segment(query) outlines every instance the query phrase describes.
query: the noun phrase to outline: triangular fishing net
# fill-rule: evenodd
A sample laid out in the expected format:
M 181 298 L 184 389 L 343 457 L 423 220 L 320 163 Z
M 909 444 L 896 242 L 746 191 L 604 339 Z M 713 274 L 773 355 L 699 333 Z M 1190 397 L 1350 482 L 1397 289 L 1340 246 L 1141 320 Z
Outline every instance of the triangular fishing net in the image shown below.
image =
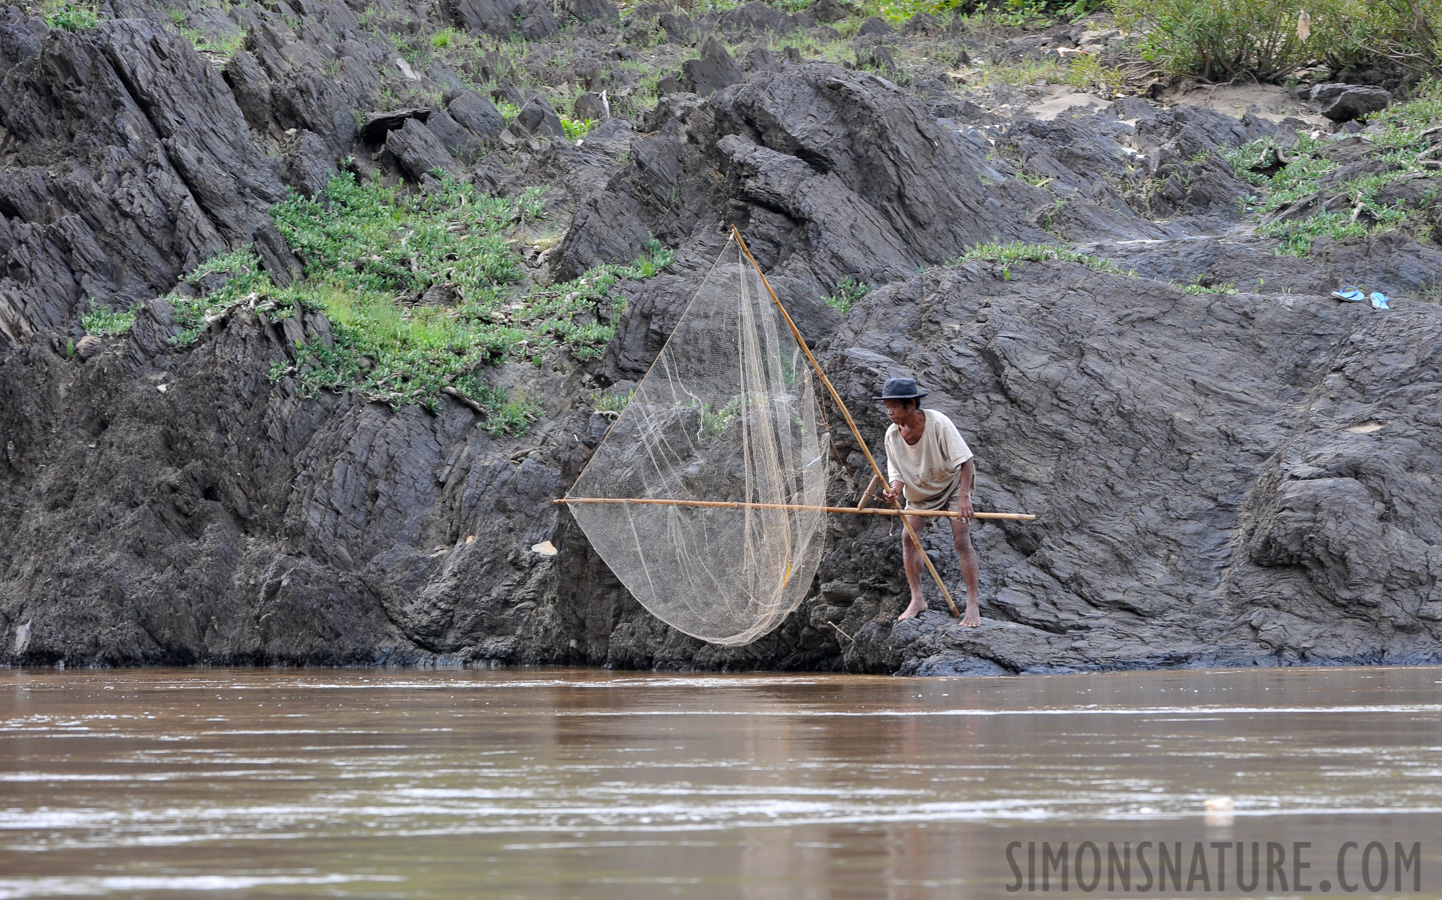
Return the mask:
M 763 508 L 757 504 L 824 506 L 827 471 L 811 369 L 757 270 L 733 235 L 647 374 L 568 495 L 568 508 L 607 565 L 650 613 L 683 632 L 717 644 L 743 645 L 774 629 L 805 598 L 823 550 L 825 511 Z M 590 502 L 586 499 L 711 501 L 747 504 L 738 508 Z

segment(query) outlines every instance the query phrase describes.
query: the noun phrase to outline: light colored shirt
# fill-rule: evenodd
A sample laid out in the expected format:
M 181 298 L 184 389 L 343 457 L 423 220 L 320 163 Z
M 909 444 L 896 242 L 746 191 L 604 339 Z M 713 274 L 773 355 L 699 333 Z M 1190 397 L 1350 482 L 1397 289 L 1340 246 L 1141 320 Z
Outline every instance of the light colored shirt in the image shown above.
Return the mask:
M 896 424 L 892 424 L 885 434 L 888 480 L 892 482 L 899 480 L 903 483 L 903 492 L 909 504 L 923 503 L 951 489 L 965 463 L 973 458 L 973 454 L 955 426 L 947 416 L 933 409 L 923 409 L 926 421 L 921 438 L 914 444 L 907 444 Z

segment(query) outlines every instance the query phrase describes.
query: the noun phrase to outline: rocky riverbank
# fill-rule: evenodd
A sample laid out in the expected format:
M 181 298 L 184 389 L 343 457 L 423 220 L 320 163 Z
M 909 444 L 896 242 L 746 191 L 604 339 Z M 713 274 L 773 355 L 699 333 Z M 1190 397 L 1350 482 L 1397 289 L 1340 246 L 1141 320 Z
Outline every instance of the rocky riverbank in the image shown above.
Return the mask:
M 995 77 L 997 70 L 1107 52 L 1125 37 L 1088 23 L 1029 31 L 920 17 L 898 29 L 827 0 L 790 14 L 758 3 L 696 15 L 650 4 L 621 12 L 607 0 L 166 4 L 111 0 L 92 27 L 68 31 L 14 8 L 0 14 L 0 541 L 0 662 L 12 664 L 271 663 L 355 664 L 558 663 L 631 667 L 833 669 L 914 674 L 1037 672 L 1172 666 L 1429 662 L 1442 658 L 1442 464 L 1439 460 L 1442 240 L 1432 203 L 1442 183 L 1421 127 L 1399 152 L 1401 123 L 1332 121 L 1319 115 L 1337 97 L 1271 89 L 1259 110 L 1227 110 L 1174 84 L 1120 99 Z M 915 374 L 979 453 L 978 508 L 1034 511 L 1037 523 L 981 526 L 983 628 L 963 629 L 940 608 L 903 624 L 899 539 L 884 522 L 834 520 L 813 594 L 776 632 L 740 649 L 707 646 L 654 620 L 617 583 L 553 499 L 565 491 L 608 428 L 610 404 L 643 375 L 733 224 L 739 227 L 876 447 L 886 421 L 869 398 L 886 375 Z M 316 387 L 317 361 L 341 358 L 347 324 L 283 291 L 317 283 L 317 257 L 271 209 L 288 196 L 323 198 L 336 176 L 426 192 L 459 183 L 515 204 L 495 252 L 511 254 L 522 299 L 474 313 L 524 345 L 498 348 L 460 376 L 512 401 L 513 429 L 468 388 L 417 402 L 377 402 L 374 354 L 357 358 L 371 380 Z M 654 239 L 670 256 L 662 270 L 617 269 L 614 304 L 551 305 L 550 318 L 523 319 L 542 291 L 645 256 Z M 396 299 L 407 322 L 469 303 L 448 284 L 412 280 Z M 834 432 L 833 500 L 852 503 L 870 475 L 850 436 Z M 242 249 L 253 254 L 261 287 L 220 303 L 235 272 L 193 275 L 202 264 Z M 1329 296 L 1344 283 L 1390 294 L 1390 311 Z M 936 528 L 926 541 L 955 590 L 962 585 L 948 542 Z M 135 320 L 104 329 L 96 314 Z

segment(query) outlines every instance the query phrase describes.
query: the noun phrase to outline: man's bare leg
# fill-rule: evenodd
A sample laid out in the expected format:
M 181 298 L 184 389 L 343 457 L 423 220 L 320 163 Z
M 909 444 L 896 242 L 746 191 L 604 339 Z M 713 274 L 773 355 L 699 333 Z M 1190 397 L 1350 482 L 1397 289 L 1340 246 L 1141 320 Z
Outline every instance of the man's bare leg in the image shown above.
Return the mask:
M 976 627 L 980 625 L 979 606 L 979 560 L 969 533 L 970 523 L 959 519 L 953 519 L 954 542 L 967 591 L 966 603 L 962 624 L 967 627 Z
M 921 590 L 922 551 L 914 545 L 909 532 L 904 532 L 902 537 L 903 541 L 903 556 L 904 568 L 911 596 L 911 604 L 898 616 L 898 621 L 915 617 L 927 609 Z M 927 520 L 920 517 L 907 517 L 906 521 L 911 523 L 913 529 L 919 536 Z

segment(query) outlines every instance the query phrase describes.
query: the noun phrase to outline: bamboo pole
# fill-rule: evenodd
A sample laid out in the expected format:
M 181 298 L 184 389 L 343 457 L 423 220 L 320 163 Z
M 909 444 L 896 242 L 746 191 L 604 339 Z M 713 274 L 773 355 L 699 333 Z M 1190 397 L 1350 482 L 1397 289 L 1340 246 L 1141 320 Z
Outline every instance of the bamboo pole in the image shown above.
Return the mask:
M 875 492 L 881 484 L 881 480 L 878 476 L 873 475 L 861 497 L 856 508 L 858 510 L 865 510 L 867 507 Z
M 896 509 L 820 506 L 816 505 L 728 501 L 710 501 L 657 498 L 561 498 L 553 501 L 556 505 L 581 504 L 626 504 L 710 508 L 749 509 L 772 509 L 792 511 L 822 511 L 830 513 L 890 516 L 909 516 L 929 518 L 956 518 L 959 514 L 954 510 L 902 510 Z M 974 512 L 974 518 L 981 519 L 1021 521 L 1035 521 L 1036 515 L 1020 513 Z
M 841 412 L 878 479 L 887 484 L 884 474 L 877 464 L 847 407 L 812 353 L 796 325 L 770 285 L 748 248 L 738 229 L 733 225 L 733 233 L 741 250 L 750 261 L 791 331 L 798 344 Z M 953 617 L 960 617 L 960 612 L 943 581 L 922 545 L 918 535 L 906 516 L 901 516 L 901 522 L 942 594 Z

